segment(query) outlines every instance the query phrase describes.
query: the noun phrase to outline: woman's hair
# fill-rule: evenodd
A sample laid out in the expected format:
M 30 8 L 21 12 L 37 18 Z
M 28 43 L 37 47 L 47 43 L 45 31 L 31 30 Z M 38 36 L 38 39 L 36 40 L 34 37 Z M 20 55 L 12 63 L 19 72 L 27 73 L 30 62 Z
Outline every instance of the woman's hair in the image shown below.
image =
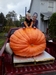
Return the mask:
M 38 15 L 35 11 L 33 15 L 34 16 L 36 16 L 37 18 Z

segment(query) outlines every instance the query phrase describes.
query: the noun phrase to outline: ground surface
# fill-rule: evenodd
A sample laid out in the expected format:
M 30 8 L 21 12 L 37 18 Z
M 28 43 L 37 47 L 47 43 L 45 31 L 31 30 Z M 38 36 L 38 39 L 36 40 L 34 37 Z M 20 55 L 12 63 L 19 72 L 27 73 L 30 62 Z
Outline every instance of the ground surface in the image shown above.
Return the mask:
M 0 49 L 1 49 L 6 39 L 6 32 L 1 32 L 0 35 Z

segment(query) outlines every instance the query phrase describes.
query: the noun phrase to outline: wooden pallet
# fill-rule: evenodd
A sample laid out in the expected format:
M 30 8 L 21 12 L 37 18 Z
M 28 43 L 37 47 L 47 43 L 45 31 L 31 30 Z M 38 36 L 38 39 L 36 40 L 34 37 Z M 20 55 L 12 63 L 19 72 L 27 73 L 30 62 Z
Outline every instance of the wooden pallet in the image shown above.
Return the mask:
M 19 57 L 14 55 L 13 58 L 13 63 L 15 67 L 26 66 L 24 65 L 28 66 L 31 65 L 32 67 L 33 63 L 35 65 L 39 65 L 49 63 L 53 63 L 55 59 L 55 58 L 45 51 L 43 53 L 35 57 L 27 58 Z

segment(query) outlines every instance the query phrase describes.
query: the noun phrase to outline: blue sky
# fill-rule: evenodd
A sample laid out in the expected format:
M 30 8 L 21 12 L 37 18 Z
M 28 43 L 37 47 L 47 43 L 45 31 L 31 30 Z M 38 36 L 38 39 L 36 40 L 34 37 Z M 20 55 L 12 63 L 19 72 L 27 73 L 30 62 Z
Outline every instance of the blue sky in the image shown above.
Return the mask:
M 18 17 L 21 13 L 21 15 L 25 15 L 25 7 L 27 7 L 27 11 L 28 10 L 30 6 L 31 0 L 0 0 L 0 12 L 3 12 L 5 16 L 9 11 L 15 10 L 14 11 L 17 13 Z

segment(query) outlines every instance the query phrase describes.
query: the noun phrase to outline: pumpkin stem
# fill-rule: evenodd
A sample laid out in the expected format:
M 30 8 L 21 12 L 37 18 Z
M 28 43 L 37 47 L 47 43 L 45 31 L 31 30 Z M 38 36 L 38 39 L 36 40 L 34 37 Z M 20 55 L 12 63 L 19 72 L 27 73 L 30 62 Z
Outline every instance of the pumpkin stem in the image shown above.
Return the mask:
M 31 44 L 31 46 L 34 46 L 34 44 Z

